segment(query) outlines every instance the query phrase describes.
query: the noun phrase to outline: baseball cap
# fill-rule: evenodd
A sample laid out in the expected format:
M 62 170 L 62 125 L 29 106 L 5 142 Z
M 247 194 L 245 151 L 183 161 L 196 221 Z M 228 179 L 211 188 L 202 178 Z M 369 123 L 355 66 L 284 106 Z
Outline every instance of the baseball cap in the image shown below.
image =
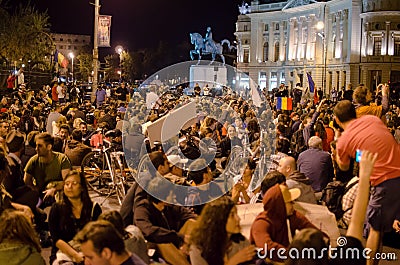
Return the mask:
M 287 202 L 291 202 L 299 198 L 301 194 L 301 193 L 300 189 L 296 188 L 289 189 L 286 185 L 279 185 L 285 203 Z
M 184 159 L 182 158 L 178 155 L 170 155 L 168 156 L 167 157 L 169 162 L 173 165 L 182 164 L 186 164 L 188 161 L 188 159 Z

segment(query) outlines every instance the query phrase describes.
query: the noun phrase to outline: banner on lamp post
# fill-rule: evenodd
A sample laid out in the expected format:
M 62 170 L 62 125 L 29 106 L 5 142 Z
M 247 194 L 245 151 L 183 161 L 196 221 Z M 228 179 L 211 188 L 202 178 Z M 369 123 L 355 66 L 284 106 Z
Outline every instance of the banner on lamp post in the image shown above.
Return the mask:
M 110 47 L 110 36 L 111 20 L 111 16 L 105 15 L 99 15 L 98 26 L 98 47 Z

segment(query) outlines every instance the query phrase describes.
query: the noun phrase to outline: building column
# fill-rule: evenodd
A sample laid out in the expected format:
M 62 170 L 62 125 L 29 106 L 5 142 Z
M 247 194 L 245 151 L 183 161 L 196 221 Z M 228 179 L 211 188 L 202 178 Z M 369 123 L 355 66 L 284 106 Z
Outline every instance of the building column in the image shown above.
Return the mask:
M 327 59 L 332 59 L 333 57 L 333 50 L 334 48 L 332 44 L 333 28 L 333 24 L 332 19 L 334 14 L 328 14 L 328 22 L 325 26 L 324 33 L 325 31 L 325 39 L 327 47 Z
M 279 33 L 280 31 L 279 49 L 279 56 L 278 61 L 284 61 L 285 59 L 285 53 L 286 51 L 284 43 L 285 41 L 284 27 L 284 23 L 283 20 L 281 24 L 280 22 Z
M 274 44 L 274 36 L 275 24 L 274 22 L 270 24 L 269 25 L 269 57 L 268 55 L 269 61 L 274 61 Z
M 303 24 L 304 20 L 301 16 L 298 22 L 298 27 L 297 46 L 296 58 L 299 62 L 301 60 L 302 54 L 303 45 L 302 41 L 303 29 Z
M 258 48 L 258 21 L 256 20 L 252 20 L 251 23 L 251 38 L 250 43 L 252 47 L 251 46 L 249 57 L 249 63 L 253 63 L 252 64 L 256 63 Z
M 313 48 L 312 41 L 312 35 L 314 35 L 314 16 L 309 16 L 307 19 L 307 31 L 308 29 L 306 48 L 306 56 L 305 56 L 307 60 L 311 60 L 313 58 L 313 54 L 312 49 Z
M 336 25 L 335 30 L 335 36 L 336 34 L 335 41 L 335 46 L 333 47 L 334 51 L 334 58 L 341 58 L 341 43 L 340 32 L 341 22 L 340 24 L 341 18 L 341 12 L 336 12 L 335 16 L 336 20 L 335 25 Z
M 348 9 L 344 9 L 346 10 L 343 10 L 343 24 L 342 22 L 343 28 L 342 27 L 343 32 L 342 49 L 342 55 L 341 57 L 345 60 L 346 60 L 348 53 L 348 44 L 349 46 L 348 38 L 349 40 L 348 31 L 349 24 L 348 21 Z
M 295 21 L 293 18 L 289 20 L 289 30 L 288 34 L 289 38 L 288 43 L 288 58 L 286 58 L 290 61 L 294 59 L 295 58 L 294 54 L 295 48 L 294 49 L 295 43 L 295 29 L 294 27 Z
M 361 54 L 363 57 L 367 56 L 368 52 L 367 50 L 368 48 L 368 35 L 367 37 L 368 22 L 364 23 L 362 23 L 362 32 L 361 32 L 363 40 L 362 38 L 362 41 Z
M 386 21 L 386 33 L 387 39 L 386 37 L 387 45 L 387 49 L 386 54 L 389 55 L 393 55 L 394 53 L 394 41 L 391 32 L 390 28 L 391 24 L 391 22 L 390 21 Z
M 257 31 L 257 38 L 256 55 L 256 62 L 258 63 L 263 61 L 263 39 L 264 23 L 260 22 L 259 21 L 257 28 L 256 33 Z

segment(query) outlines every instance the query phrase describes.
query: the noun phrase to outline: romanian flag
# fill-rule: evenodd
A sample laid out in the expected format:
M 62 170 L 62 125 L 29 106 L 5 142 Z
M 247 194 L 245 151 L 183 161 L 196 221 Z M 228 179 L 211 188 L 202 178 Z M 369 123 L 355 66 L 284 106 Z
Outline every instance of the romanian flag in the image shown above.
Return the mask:
M 284 97 L 277 97 L 277 101 L 276 106 L 277 109 L 286 110 L 291 110 L 293 109 L 292 104 L 292 98 Z
M 61 67 L 66 68 L 67 68 L 69 62 L 67 58 L 60 52 L 56 50 L 55 54 L 55 58 L 54 59 Z

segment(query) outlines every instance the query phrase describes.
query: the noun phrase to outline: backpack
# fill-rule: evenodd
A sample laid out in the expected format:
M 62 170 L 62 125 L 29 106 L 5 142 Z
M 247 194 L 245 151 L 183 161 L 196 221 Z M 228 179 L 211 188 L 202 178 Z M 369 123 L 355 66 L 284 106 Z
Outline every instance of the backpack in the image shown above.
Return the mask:
M 308 148 L 306 143 L 304 139 L 303 133 L 303 129 L 299 129 L 299 130 L 295 132 L 292 136 L 290 146 L 291 144 L 291 148 L 290 148 L 294 157 L 297 158 L 301 152 L 305 151 Z
M 339 181 L 334 181 L 327 184 L 327 185 L 322 192 L 321 202 L 327 207 L 329 211 L 335 214 L 336 220 L 340 220 L 343 217 L 344 213 L 352 209 L 352 207 L 349 208 L 344 211 L 342 207 L 342 201 L 343 197 L 352 187 L 358 183 L 358 180 L 352 183 L 346 187 L 347 183 L 346 183 Z

